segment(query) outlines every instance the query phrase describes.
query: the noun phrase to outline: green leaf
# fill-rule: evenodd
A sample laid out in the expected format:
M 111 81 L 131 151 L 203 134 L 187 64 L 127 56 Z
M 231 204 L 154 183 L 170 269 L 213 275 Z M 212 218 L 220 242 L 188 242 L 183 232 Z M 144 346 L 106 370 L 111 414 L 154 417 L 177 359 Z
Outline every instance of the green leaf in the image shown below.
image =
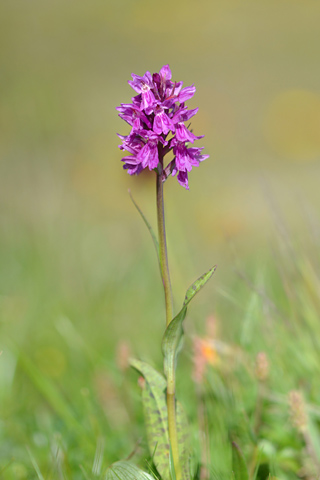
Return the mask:
M 106 473 L 105 480 L 154 480 L 154 477 L 147 473 L 143 471 L 133 464 L 127 461 L 118 461 L 110 466 Z
M 244 457 L 238 445 L 234 442 L 232 442 L 232 460 L 233 478 L 236 480 L 249 480 L 249 476 L 248 471 Z
M 129 363 L 145 378 L 146 382 L 145 387 L 142 392 L 142 399 L 145 417 L 148 444 L 150 453 L 154 453 L 153 460 L 155 465 L 163 480 L 170 479 L 169 466 L 169 456 L 170 452 L 168 430 L 168 422 L 166 400 L 166 381 L 162 375 L 144 362 L 132 358 Z
M 188 305 L 192 299 L 208 281 L 216 270 L 216 265 L 214 267 L 197 279 L 189 288 L 186 293 L 182 308 L 175 318 L 169 324 L 165 332 L 162 343 L 162 349 L 164 357 L 164 370 L 168 380 L 173 375 L 174 375 L 176 359 L 179 352 L 181 350 L 183 338 L 183 331 L 182 324 L 186 314 Z
M 170 455 L 169 459 L 170 467 L 170 480 L 176 480 L 176 476 L 175 471 L 173 458 L 171 446 L 170 447 Z
M 162 342 L 162 350 L 164 358 L 164 372 L 168 379 L 175 370 L 176 358 L 182 347 L 183 339 L 183 332 L 182 323 L 186 316 L 187 309 L 184 305 L 178 314 L 171 322 L 166 329 Z
M 158 261 L 161 272 L 160 259 L 160 252 L 158 240 L 151 226 L 151 225 L 138 205 L 134 199 L 132 195 L 130 189 L 129 191 L 129 195 L 133 203 L 140 215 L 148 229 L 152 238 L 157 254 Z
M 193 297 L 198 293 L 211 277 L 215 271 L 217 267 L 218 266 L 214 266 L 207 272 L 197 279 L 189 288 L 186 293 L 186 294 L 183 305 L 187 306 Z
M 179 454 L 180 462 L 182 473 L 182 480 L 191 480 L 192 476 L 191 477 L 190 452 L 190 435 L 188 422 L 187 417 L 183 408 L 180 402 L 176 402 L 176 421 L 177 431 L 179 450 Z
M 153 454 L 153 460 L 156 467 L 163 480 L 170 479 L 170 451 L 168 429 L 168 421 L 166 399 L 166 381 L 162 375 L 144 362 L 132 358 L 129 363 L 145 378 L 146 384 L 142 394 L 142 398 L 146 423 L 147 437 L 150 454 Z M 188 422 L 185 413 L 181 404 L 177 401 L 176 414 L 177 431 L 179 446 L 179 453 L 182 472 L 182 480 L 190 480 L 190 448 Z
M 166 387 L 169 393 L 174 391 L 175 379 L 174 380 L 176 359 L 182 345 L 183 335 L 182 324 L 187 312 L 187 307 L 192 299 L 208 281 L 211 277 L 216 269 L 214 266 L 213 268 L 196 280 L 192 286 L 187 290 L 182 308 L 178 314 L 171 322 L 166 329 L 162 343 L 162 349 L 164 357 L 164 370 L 167 377 L 167 381 L 156 371 L 152 367 L 145 363 L 134 359 L 130 362 L 132 366 L 142 374 L 146 381 L 146 385 L 143 390 L 142 397 L 146 422 L 146 426 L 149 449 L 151 453 L 154 452 L 154 463 L 163 480 L 170 478 L 170 448 L 168 430 L 167 408 L 166 401 Z M 179 438 L 179 454 L 183 472 L 183 480 L 190 480 L 189 451 L 189 447 L 186 441 L 188 434 L 188 429 L 186 420 L 181 407 L 177 402 L 177 427 Z

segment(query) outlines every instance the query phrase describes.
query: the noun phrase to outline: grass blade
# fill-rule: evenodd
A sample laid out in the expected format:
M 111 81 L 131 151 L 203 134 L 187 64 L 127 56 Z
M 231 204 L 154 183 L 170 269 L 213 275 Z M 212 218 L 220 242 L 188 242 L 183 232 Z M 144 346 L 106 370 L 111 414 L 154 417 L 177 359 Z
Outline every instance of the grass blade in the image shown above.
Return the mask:
M 160 256 L 159 245 L 157 237 L 154 232 L 154 231 L 151 226 L 151 225 L 138 205 L 134 199 L 132 195 L 130 189 L 129 191 L 129 195 L 131 199 L 131 200 L 139 213 L 141 217 L 148 229 L 152 238 L 156 250 L 159 266 L 160 268 Z

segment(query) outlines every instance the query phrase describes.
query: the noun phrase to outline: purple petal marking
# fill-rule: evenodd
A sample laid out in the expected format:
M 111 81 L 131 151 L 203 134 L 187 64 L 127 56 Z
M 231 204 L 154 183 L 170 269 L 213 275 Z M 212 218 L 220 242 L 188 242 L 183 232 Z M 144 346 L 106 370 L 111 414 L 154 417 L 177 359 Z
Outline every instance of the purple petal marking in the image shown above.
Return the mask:
M 194 139 L 195 140 L 202 137 L 197 137 L 191 132 L 190 132 L 182 122 L 178 122 L 176 126 L 176 138 L 181 142 L 189 142 L 194 143 Z
M 144 110 L 146 110 L 153 106 L 156 102 L 155 96 L 154 95 L 152 91 L 147 87 L 141 93 L 142 99 L 141 104 L 141 108 Z
M 168 134 L 171 129 L 173 129 L 173 124 L 172 122 L 165 112 L 163 110 L 157 112 L 154 119 L 153 130 L 153 131 L 159 135 L 162 133 L 166 135 Z
M 189 190 L 188 179 L 188 174 L 189 173 L 180 171 L 177 176 L 177 181 L 178 179 L 179 184 L 188 190 Z
M 143 168 L 149 167 L 149 170 L 152 170 L 157 167 L 159 161 L 157 144 L 155 144 L 152 142 L 148 142 L 140 151 L 138 155 L 137 156 L 137 160 L 142 163 L 141 164 Z
M 196 90 L 196 89 L 193 84 L 192 86 L 183 88 L 180 92 L 178 96 L 178 99 L 180 103 L 183 103 L 193 97 L 194 94 Z

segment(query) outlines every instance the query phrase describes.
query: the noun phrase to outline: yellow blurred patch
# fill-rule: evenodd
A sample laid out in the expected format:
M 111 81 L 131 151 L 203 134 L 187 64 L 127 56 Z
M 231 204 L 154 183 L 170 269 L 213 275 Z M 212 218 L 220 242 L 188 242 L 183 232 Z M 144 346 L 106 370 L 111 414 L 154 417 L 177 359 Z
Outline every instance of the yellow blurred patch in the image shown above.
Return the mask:
M 266 138 L 277 153 L 288 158 L 293 160 L 306 161 L 313 160 L 320 156 L 320 95 L 310 91 L 304 90 L 289 90 L 275 97 L 268 109 L 266 116 L 264 129 Z

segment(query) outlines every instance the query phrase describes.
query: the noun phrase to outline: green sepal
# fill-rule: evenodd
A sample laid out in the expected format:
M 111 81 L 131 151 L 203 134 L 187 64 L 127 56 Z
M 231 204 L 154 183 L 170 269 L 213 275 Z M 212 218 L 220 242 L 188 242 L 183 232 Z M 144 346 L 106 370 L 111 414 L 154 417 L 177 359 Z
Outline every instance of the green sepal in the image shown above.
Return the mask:
M 169 383 L 172 376 L 174 376 L 175 367 L 177 356 L 182 347 L 183 337 L 183 329 L 182 324 L 187 312 L 187 307 L 192 299 L 208 281 L 216 270 L 216 265 L 214 267 L 197 279 L 189 288 L 186 293 L 182 308 L 178 314 L 170 323 L 166 329 L 162 342 L 162 350 L 164 357 L 164 371 Z
M 109 467 L 106 473 L 105 480 L 154 480 L 154 477 L 147 473 L 143 471 L 133 464 L 127 461 L 118 461 Z
M 233 479 L 236 480 L 249 480 L 249 476 L 247 467 L 243 454 L 240 449 L 238 445 L 234 442 L 232 442 L 232 461 Z

